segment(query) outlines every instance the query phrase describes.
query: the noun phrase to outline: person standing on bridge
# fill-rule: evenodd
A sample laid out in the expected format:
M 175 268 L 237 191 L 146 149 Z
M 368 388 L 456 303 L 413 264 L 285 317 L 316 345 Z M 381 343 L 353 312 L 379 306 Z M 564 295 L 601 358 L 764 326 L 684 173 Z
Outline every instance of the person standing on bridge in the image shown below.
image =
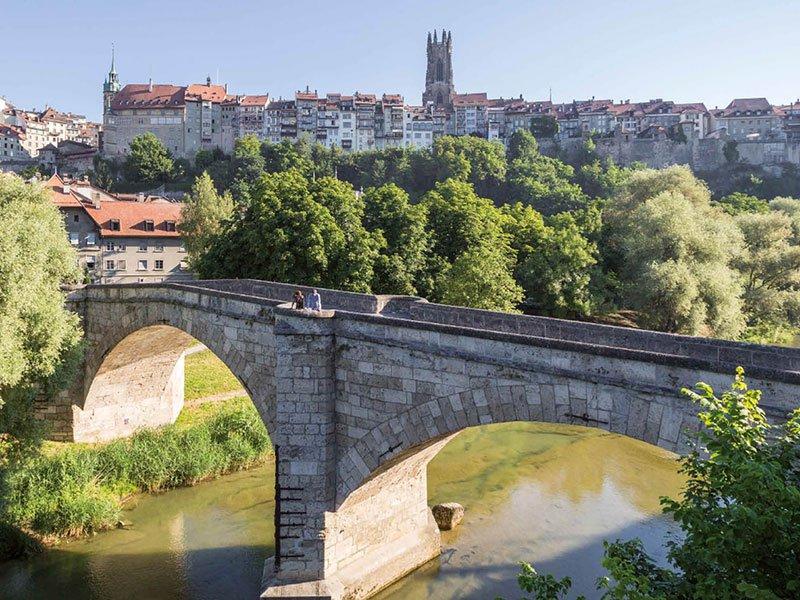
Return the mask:
M 300 290 L 296 290 L 293 297 L 293 309 L 300 310 L 304 309 L 304 304 L 305 298 Z
M 321 312 L 322 308 L 321 303 L 321 299 L 320 295 L 316 289 L 313 289 L 312 293 L 308 296 L 306 305 L 309 310 L 316 312 Z

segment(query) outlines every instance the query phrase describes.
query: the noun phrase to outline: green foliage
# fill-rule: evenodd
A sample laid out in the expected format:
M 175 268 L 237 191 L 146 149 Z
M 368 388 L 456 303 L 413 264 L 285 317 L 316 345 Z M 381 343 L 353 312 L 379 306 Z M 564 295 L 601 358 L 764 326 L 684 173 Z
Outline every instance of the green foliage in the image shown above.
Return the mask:
M 374 293 L 417 294 L 415 283 L 425 269 L 430 242 L 427 230 L 427 214 L 424 206 L 411 204 L 407 193 L 395 184 L 386 184 L 380 187 L 368 189 L 364 195 L 365 208 L 364 217 L 364 228 L 383 238 L 379 255 L 376 260 L 372 288 Z
M 760 406 L 761 392 L 747 388 L 741 366 L 730 389 L 718 397 L 710 386 L 700 383 L 696 391 L 682 390 L 699 408 L 699 425 L 689 437 L 690 453 L 679 459 L 681 472 L 686 475 L 687 482 L 680 499 L 662 498 L 663 511 L 677 521 L 683 532 L 682 539 L 667 542 L 670 568 L 659 567 L 646 552 L 639 540 L 606 542 L 603 564 L 609 574 L 597 581 L 605 599 L 628 600 L 758 599 L 769 600 L 797 598 L 800 591 L 800 486 L 800 410 L 796 410 L 780 429 L 769 425 Z M 570 582 L 566 579 L 559 582 L 525 565 L 520 576 L 520 585 L 526 591 L 537 591 L 536 600 L 561 598 L 569 590 Z
M 519 586 L 522 591 L 533 594 L 532 599 L 537 600 L 564 600 L 572 585 L 572 580 L 568 577 L 557 580 L 550 574 L 540 575 L 531 564 L 522 563 L 518 581 Z M 582 595 L 576 600 L 585 600 Z
M 765 214 L 757 213 L 744 213 L 736 217 L 736 223 L 743 236 L 745 251 L 734 258 L 734 265 L 740 272 L 744 287 L 744 306 L 750 323 L 767 322 L 778 325 L 800 326 L 800 247 L 794 238 L 791 218 L 783 212 L 773 211 Z
M 478 195 L 493 198 L 498 196 L 506 177 L 506 166 L 505 149 L 502 143 L 471 136 L 446 136 L 435 140 L 431 153 L 437 182 L 452 178 L 470 182 Z
M 730 141 L 726 141 L 723 147 L 723 154 L 727 162 L 732 164 L 734 163 L 738 163 L 740 159 L 740 155 L 737 146 L 738 146 L 737 142 L 733 140 L 728 140 Z
M 261 152 L 265 160 L 265 170 L 269 173 L 275 173 L 291 170 L 295 170 L 309 177 L 314 170 L 313 164 L 305 157 L 287 140 L 284 140 L 277 144 L 264 143 L 261 148 Z
M 502 206 L 505 229 L 512 237 L 512 247 L 517 251 L 517 261 L 514 273 L 517 282 L 524 288 L 526 305 L 532 307 L 539 313 L 563 317 L 568 316 L 584 316 L 591 313 L 595 301 L 590 287 L 592 267 L 596 264 L 597 249 L 595 244 L 585 237 L 574 216 L 568 213 L 557 215 L 546 220 L 531 207 L 518 204 Z
M 227 224 L 226 228 L 211 241 L 207 251 L 196 263 L 199 276 L 209 278 L 254 278 L 357 291 L 368 291 L 373 277 L 373 265 L 377 255 L 377 242 L 359 224 L 364 205 L 356 199 L 353 189 L 343 182 L 327 178 L 310 184 L 296 169 L 284 172 L 262 175 L 253 188 L 251 201 L 240 216 Z
M 206 171 L 196 178 L 191 191 L 184 200 L 179 228 L 192 266 L 205 253 L 212 242 L 222 229 L 223 223 L 232 217 L 234 208 L 233 201 L 229 193 L 219 194 L 215 188 L 212 180 Z
M 134 138 L 130 144 L 130 149 L 124 165 L 125 176 L 128 181 L 151 185 L 163 183 L 169 181 L 172 176 L 174 164 L 169 151 L 153 133 L 148 132 Z
M 523 290 L 515 281 L 511 272 L 514 260 L 513 252 L 509 253 L 504 247 L 492 244 L 484 243 L 466 249 L 440 277 L 438 288 L 443 303 L 509 312 L 517 312 L 516 307 L 523 299 Z
M 769 212 L 769 206 L 767 202 L 753 196 L 739 192 L 734 192 L 711 204 L 717 205 L 729 215 L 734 216 L 744 213 L 764 213 Z
M 575 176 L 573 168 L 557 159 L 542 155 L 538 149 L 538 145 L 530 132 L 518 129 L 513 135 L 509 143 L 508 160 L 508 175 L 507 182 L 510 194 L 513 199 L 532 206 L 541 213 L 548 215 L 584 207 L 589 203 L 586 195 L 577 183 L 572 182 Z
M 24 429 L 30 431 L 25 422 L 31 418 L 32 394 L 39 390 L 43 392 L 62 383 L 79 356 L 81 332 L 77 315 L 66 310 L 61 284 L 77 282 L 80 276 L 74 252 L 68 241 L 61 215 L 41 186 L 27 184 L 14 174 L 0 174 L 0 448 L 0 467 L 12 447 L 19 442 Z M 3 403 L 13 399 L 14 414 L 4 414 Z
M 742 237 L 731 218 L 711 206 L 708 189 L 685 167 L 671 167 L 663 170 L 646 169 L 632 174 L 621 191 L 610 200 L 604 212 L 605 230 L 602 245 L 606 269 L 616 274 L 622 286 L 618 301 L 626 308 L 638 311 L 642 326 L 658 330 L 736 338 L 744 328 L 741 297 L 742 289 L 737 273 L 731 266 L 732 259 L 743 252 Z
M 0 508 L 0 521 L 44 537 L 77 536 L 114 526 L 119 517 L 123 497 L 135 492 L 152 491 L 193 484 L 205 479 L 252 466 L 265 458 L 271 450 L 269 438 L 261 420 L 250 402 L 244 405 L 236 404 L 222 408 L 205 419 L 190 426 L 171 425 L 158 430 L 142 430 L 130 438 L 95 447 L 72 447 L 57 453 L 38 456 L 15 467 L 7 476 L 6 488 Z

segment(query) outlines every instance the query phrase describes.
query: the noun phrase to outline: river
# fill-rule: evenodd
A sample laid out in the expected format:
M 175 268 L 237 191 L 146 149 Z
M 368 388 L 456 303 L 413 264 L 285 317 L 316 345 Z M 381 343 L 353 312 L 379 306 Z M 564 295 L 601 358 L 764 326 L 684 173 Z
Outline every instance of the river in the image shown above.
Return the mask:
M 573 590 L 597 598 L 593 583 L 601 573 L 602 539 L 641 537 L 649 551 L 664 560 L 663 541 L 676 532 L 675 524 L 660 515 L 659 495 L 677 495 L 682 483 L 673 456 L 656 448 L 628 438 L 586 428 L 519 423 L 468 429 L 451 442 L 429 465 L 429 502 L 458 501 L 466 507 L 466 516 L 459 529 L 443 533 L 443 555 L 379 594 L 381 600 L 474 598 L 485 599 L 501 595 L 510 600 L 522 597 L 515 583 L 519 560 L 534 562 L 540 571 L 573 578 Z M 188 599 L 257 598 L 264 558 L 273 552 L 274 468 L 272 464 L 193 487 L 140 498 L 124 515 L 133 527 L 99 534 L 89 539 L 66 543 L 33 560 L 0 564 L 0 596 L 4 599 Z

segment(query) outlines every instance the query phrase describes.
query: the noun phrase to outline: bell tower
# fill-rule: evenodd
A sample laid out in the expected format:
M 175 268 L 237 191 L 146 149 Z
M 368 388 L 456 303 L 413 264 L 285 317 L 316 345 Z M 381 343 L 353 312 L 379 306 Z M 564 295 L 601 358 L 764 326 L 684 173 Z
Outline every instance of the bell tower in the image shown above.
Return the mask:
M 115 69 L 115 54 L 114 47 L 112 44 L 112 49 L 111 66 L 103 85 L 103 113 L 104 115 L 109 112 L 112 100 L 115 94 L 120 91 L 121 87 L 117 73 Z
M 437 107 L 451 107 L 452 99 L 455 92 L 453 81 L 452 60 L 452 36 L 450 31 L 442 30 L 441 40 L 438 39 L 437 31 L 433 30 L 433 37 L 429 31 L 427 42 L 427 66 L 425 90 L 422 97 L 423 106 L 432 103 Z

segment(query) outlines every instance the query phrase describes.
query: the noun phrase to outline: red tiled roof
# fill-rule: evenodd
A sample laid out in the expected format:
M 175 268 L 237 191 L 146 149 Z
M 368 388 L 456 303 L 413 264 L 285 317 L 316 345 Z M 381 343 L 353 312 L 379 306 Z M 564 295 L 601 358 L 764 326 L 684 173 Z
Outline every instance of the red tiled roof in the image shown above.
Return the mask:
M 61 207 L 82 208 L 83 204 L 79 200 L 74 191 L 66 192 L 64 188 L 64 182 L 57 174 L 53 174 L 44 184 L 45 189 L 49 190 L 52 201 L 56 206 Z
M 215 102 L 221 102 L 226 99 L 227 93 L 224 86 L 212 84 L 191 84 L 185 88 L 185 98 L 188 100 L 195 100 Z
M 0 124 L 0 134 L 7 136 L 12 136 L 17 138 L 21 140 L 26 139 L 26 134 L 21 128 L 11 125 Z
M 317 92 L 305 92 L 297 91 L 295 95 L 296 100 L 314 100 L 318 99 Z
M 161 84 L 154 85 L 144 84 L 128 84 L 113 97 L 111 108 L 117 110 L 131 108 L 156 106 L 177 108 L 185 105 L 185 96 L 187 88 L 178 86 Z
M 458 105 L 460 106 L 477 104 L 482 105 L 488 105 L 487 93 L 475 93 L 455 94 L 453 97 L 453 105 Z
M 249 96 L 245 95 L 240 98 L 240 104 L 244 106 L 263 106 L 269 103 L 269 95 L 255 95 Z
M 181 234 L 177 231 L 167 231 L 166 222 L 171 221 L 177 224 L 180 218 L 182 204 L 169 202 L 140 202 L 117 200 L 119 201 L 101 201 L 97 209 L 91 204 L 83 204 L 84 208 L 91 218 L 100 228 L 102 237 L 142 237 L 179 238 Z M 148 220 L 154 223 L 154 231 L 145 231 L 145 224 Z M 111 225 L 114 220 L 119 221 L 119 230 L 112 229 Z
M 772 112 L 772 107 L 766 98 L 744 98 L 742 99 L 734 99 L 723 111 L 721 116 L 730 116 L 736 113 L 760 111 L 768 113 Z

